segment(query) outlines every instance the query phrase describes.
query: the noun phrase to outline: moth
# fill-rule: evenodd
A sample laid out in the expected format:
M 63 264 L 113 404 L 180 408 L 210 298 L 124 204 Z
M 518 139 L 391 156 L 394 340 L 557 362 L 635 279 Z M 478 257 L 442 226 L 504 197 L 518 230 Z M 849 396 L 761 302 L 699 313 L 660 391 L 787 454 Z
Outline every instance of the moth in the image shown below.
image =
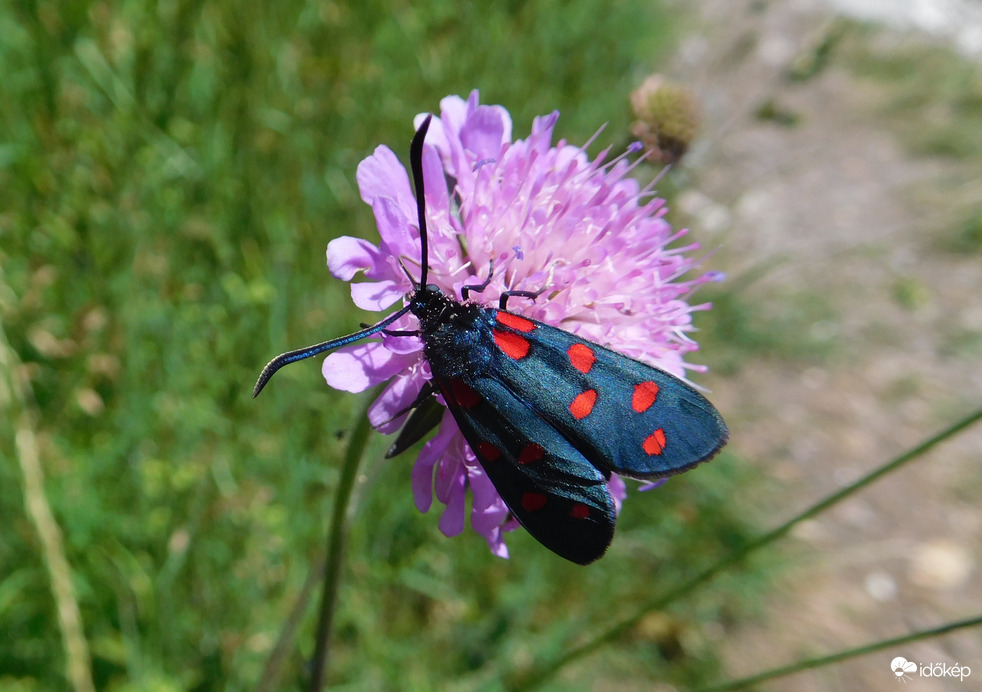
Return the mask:
M 507 309 L 510 298 L 536 299 L 538 292 L 514 291 L 502 293 L 496 308 L 483 305 L 469 297 L 490 285 L 494 265 L 483 283 L 462 287 L 460 300 L 427 283 L 428 255 L 422 168 L 423 144 L 432 116 L 428 116 L 416 131 L 410 149 L 421 245 L 420 275 L 401 309 L 362 331 L 277 356 L 264 367 L 252 394 L 257 397 L 278 368 L 380 333 L 420 340 L 433 377 L 417 398 L 412 415 L 387 456 L 393 456 L 411 446 L 439 421 L 432 395 L 440 393 L 463 436 L 513 516 L 541 544 L 567 560 L 585 565 L 601 557 L 612 542 L 618 513 L 607 484 L 613 474 L 650 481 L 681 473 L 714 456 L 728 441 L 727 425 L 712 404 L 689 384 L 664 371 L 573 334 Z M 418 319 L 418 330 L 393 332 L 387 328 L 408 312 Z

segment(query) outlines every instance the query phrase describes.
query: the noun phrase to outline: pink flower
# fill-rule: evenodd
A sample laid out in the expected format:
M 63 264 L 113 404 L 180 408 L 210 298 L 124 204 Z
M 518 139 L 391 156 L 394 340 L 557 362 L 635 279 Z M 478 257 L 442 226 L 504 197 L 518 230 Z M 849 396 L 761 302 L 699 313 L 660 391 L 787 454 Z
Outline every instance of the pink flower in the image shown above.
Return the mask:
M 591 161 L 581 147 L 551 140 L 558 112 L 536 118 L 528 139 L 513 141 L 511 117 L 503 107 L 480 105 L 476 91 L 466 100 L 453 95 L 442 100 L 440 117 L 432 120 L 423 151 L 426 215 L 429 232 L 429 281 L 451 296 L 459 296 L 462 285 L 481 283 L 494 260 L 494 277 L 486 290 L 472 296 L 484 304 L 495 304 L 502 291 L 547 289 L 535 302 L 514 297 L 508 308 L 607 346 L 682 377 L 688 367 L 683 356 L 699 347 L 689 337 L 692 311 L 709 305 L 690 306 L 685 299 L 697 286 L 717 278 L 712 273 L 685 279 L 696 263 L 687 255 L 698 245 L 667 247 L 686 233 L 673 230 L 664 219 L 665 204 L 627 175 L 632 166 L 623 156 L 606 163 L 607 149 Z M 417 277 L 420 251 L 415 202 L 407 172 L 391 149 L 381 146 L 358 166 L 357 178 L 362 198 L 373 208 L 381 238 L 379 245 L 351 237 L 336 238 L 327 245 L 328 267 L 335 277 L 349 281 L 362 272 L 366 281 L 351 284 L 352 300 L 362 309 L 380 311 L 392 307 L 414 288 L 399 263 L 400 259 Z M 437 434 L 425 444 L 411 474 L 416 507 L 428 512 L 434 495 L 445 507 L 439 525 L 445 535 L 454 536 L 464 529 L 467 490 L 472 493 L 471 527 L 485 537 L 495 555 L 508 557 L 502 534 L 517 526 L 450 416 L 446 410 Z M 383 335 L 378 339 L 347 346 L 328 355 L 322 369 L 329 386 L 354 393 L 384 382 L 390 383 L 369 410 L 370 423 L 385 434 L 398 430 L 430 373 L 420 339 Z M 392 330 L 416 330 L 416 317 L 407 313 L 388 328 Z M 618 505 L 625 495 L 624 483 L 614 475 L 609 485 Z

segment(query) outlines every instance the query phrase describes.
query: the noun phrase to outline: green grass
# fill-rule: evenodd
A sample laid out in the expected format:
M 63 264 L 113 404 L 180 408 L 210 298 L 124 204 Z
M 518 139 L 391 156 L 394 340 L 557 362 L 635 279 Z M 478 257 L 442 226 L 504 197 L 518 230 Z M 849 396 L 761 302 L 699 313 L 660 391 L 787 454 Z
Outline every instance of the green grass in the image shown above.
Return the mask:
M 534 115 L 560 109 L 560 136 L 581 142 L 609 121 L 601 141 L 621 140 L 628 121 L 627 93 L 671 45 L 672 18 L 648 2 L 342 3 L 280 2 L 257 10 L 229 2 L 52 4 L 26 1 L 0 5 L 0 316 L 8 341 L 30 378 L 30 396 L 4 405 L 32 413 L 50 502 L 63 535 L 97 688 L 114 690 L 247 689 L 253 687 L 321 546 L 347 434 L 365 398 L 327 391 L 314 362 L 286 369 L 258 402 L 249 397 L 260 366 L 280 350 L 352 331 L 366 316 L 351 309 L 346 285 L 329 277 L 323 259 L 327 241 L 342 234 L 374 236 L 374 222 L 353 181 L 357 163 L 381 143 L 405 154 L 414 113 L 437 109 L 439 97 L 481 88 L 483 102 L 506 104 L 521 135 Z M 410 456 L 380 462 L 387 440 L 372 437 L 348 550 L 329 681 L 356 689 L 496 688 L 508 670 L 551 655 L 700 563 L 742 541 L 749 531 L 739 503 L 726 501 L 740 475 L 737 459 L 724 458 L 666 491 L 631 499 L 612 553 L 591 570 L 575 570 L 518 532 L 509 539 L 513 560 L 494 559 L 474 534 L 448 541 L 437 531 L 436 516 L 416 513 L 409 489 Z M 12 436 L 0 433 L 0 688 L 63 689 L 66 666 L 47 566 L 26 507 Z M 641 629 L 630 643 L 581 663 L 563 685 L 588 689 L 603 680 L 705 682 L 717 669 L 711 645 L 678 643 L 678 631 L 693 632 L 743 601 L 709 592 L 697 605 L 666 617 L 671 626 Z M 302 679 L 314 636 L 312 608 L 288 661 L 287 688 Z M 751 599 L 757 583 L 751 578 L 738 595 Z

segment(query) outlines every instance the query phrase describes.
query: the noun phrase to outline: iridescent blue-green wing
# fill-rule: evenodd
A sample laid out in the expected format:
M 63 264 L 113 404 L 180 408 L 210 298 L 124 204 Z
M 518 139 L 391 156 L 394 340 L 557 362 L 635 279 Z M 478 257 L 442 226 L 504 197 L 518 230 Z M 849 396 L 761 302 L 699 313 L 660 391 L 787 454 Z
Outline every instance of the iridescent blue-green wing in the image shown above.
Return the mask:
M 580 564 L 587 564 L 602 556 L 612 541 L 616 518 L 615 505 L 606 485 L 609 476 L 592 464 L 552 426 L 532 411 L 521 398 L 492 378 L 479 376 L 467 383 L 460 377 L 444 378 L 436 377 L 437 384 L 459 428 L 501 497 L 522 526 L 543 545 L 564 558 Z
M 653 479 L 677 474 L 713 457 L 729 439 L 726 425 L 713 405 L 690 385 L 673 375 L 557 328 L 505 311 L 489 311 L 494 321 L 490 329 L 490 358 L 487 368 L 502 385 L 516 393 L 525 406 L 599 469 L 641 479 Z

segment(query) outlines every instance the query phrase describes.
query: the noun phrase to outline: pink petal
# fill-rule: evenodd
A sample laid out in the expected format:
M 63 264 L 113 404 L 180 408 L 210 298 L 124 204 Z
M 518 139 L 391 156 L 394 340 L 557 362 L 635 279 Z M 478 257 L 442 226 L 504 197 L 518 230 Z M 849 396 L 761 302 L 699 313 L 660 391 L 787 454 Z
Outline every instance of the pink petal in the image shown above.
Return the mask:
M 466 478 L 463 474 L 456 474 L 450 487 L 445 509 L 438 523 L 441 532 L 448 537 L 456 536 L 462 532 L 465 524 L 465 511 L 466 497 L 465 490 L 466 486 L 465 482 Z
M 432 497 L 434 481 L 434 466 L 443 456 L 455 435 L 459 432 L 449 410 L 445 410 L 438 433 L 424 445 L 412 470 L 412 485 L 415 502 L 418 509 L 423 513 L 427 512 L 432 502 Z
M 327 248 L 327 262 L 329 270 L 333 276 L 344 281 L 349 281 L 360 271 L 364 272 L 367 278 L 378 278 L 389 277 L 391 273 L 386 254 L 373 244 L 363 239 L 345 236 L 329 241 Z
M 559 111 L 554 111 L 548 115 L 534 117 L 531 132 L 528 140 L 533 151 L 541 155 L 546 155 L 550 146 L 554 127 L 559 117 Z
M 417 353 L 421 351 L 423 347 L 422 341 L 417 337 L 407 336 L 391 336 L 382 334 L 382 343 L 387 349 L 399 354 L 408 354 Z M 405 317 L 398 320 L 389 327 L 389 330 L 396 331 L 414 331 L 418 329 L 418 324 L 415 317 L 411 315 L 406 315 Z
M 388 197 L 394 199 L 402 211 L 405 218 L 414 217 L 416 207 L 407 172 L 395 154 L 387 146 L 379 146 L 372 155 L 362 161 L 358 166 L 356 177 L 362 199 L 371 206 L 378 197 Z
M 398 201 L 386 196 L 380 196 L 373 200 L 372 207 L 376 220 L 379 233 L 382 239 L 382 249 L 389 255 L 395 258 L 404 257 L 409 258 L 415 261 L 420 255 L 419 244 L 417 237 L 418 233 L 411 231 L 417 225 L 417 218 L 415 205 L 409 215 Z
M 419 359 L 413 356 L 395 354 L 382 346 L 380 342 L 370 341 L 342 348 L 329 354 L 325 359 L 322 368 L 322 373 L 330 387 L 349 392 L 360 392 L 389 379 Z
M 436 461 L 434 457 L 425 461 L 421 454 L 413 466 L 411 473 L 411 480 L 412 490 L 416 507 L 422 513 L 427 513 L 432 504 L 433 467 Z
M 419 393 L 423 383 L 423 378 L 415 373 L 405 373 L 396 376 L 379 397 L 373 402 L 368 411 L 369 422 L 380 433 L 387 434 L 397 431 L 404 421 L 407 410 L 412 404 Z
M 445 137 L 456 139 L 458 134 L 465 123 L 468 113 L 468 104 L 460 97 L 455 95 L 443 98 L 440 103 L 441 109 L 440 119 L 435 123 L 440 125 Z
M 425 146 L 423 152 L 423 157 L 422 161 L 427 221 L 431 223 L 431 219 L 444 220 L 449 224 L 449 195 L 446 182 L 446 175 L 438 153 L 433 147 Z M 430 229 L 431 233 L 441 228 Z
M 456 423 L 450 415 L 449 419 L 445 416 L 441 423 L 441 432 L 446 428 L 453 433 L 450 442 L 436 466 L 434 489 L 436 498 L 443 503 L 447 503 L 459 478 L 467 479 L 467 469 L 465 449 L 468 449 Z
M 390 307 L 406 294 L 406 289 L 402 282 L 388 281 L 352 283 L 350 289 L 352 300 L 357 306 L 365 310 L 376 311 L 381 311 Z
M 504 541 L 504 530 L 500 527 L 485 536 L 492 554 L 503 559 L 509 559 L 510 555 L 507 546 Z
M 474 530 L 491 541 L 492 535 L 498 535 L 500 526 L 507 516 L 509 511 L 493 485 L 480 467 L 476 466 L 470 469 L 468 475 L 469 484 L 472 490 L 473 502 L 471 517 L 471 525 Z
M 464 127 L 460 133 L 460 137 L 465 149 L 473 153 L 477 161 L 488 158 L 495 159 L 499 156 L 503 144 L 510 141 L 510 120 L 507 116 L 507 111 L 500 107 L 488 106 L 481 106 L 468 117 Z M 506 129 L 508 130 L 506 139 Z
M 627 492 L 626 485 L 621 477 L 616 474 L 612 474 L 608 484 L 608 489 L 611 494 L 615 504 L 615 511 L 619 516 L 623 501 L 627 496 Z

